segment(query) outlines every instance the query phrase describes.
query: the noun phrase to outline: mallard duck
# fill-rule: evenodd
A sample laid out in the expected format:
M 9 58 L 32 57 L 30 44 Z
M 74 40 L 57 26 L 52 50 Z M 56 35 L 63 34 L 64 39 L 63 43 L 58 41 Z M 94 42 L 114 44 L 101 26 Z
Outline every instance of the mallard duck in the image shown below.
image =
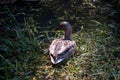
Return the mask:
M 72 28 L 69 22 L 63 21 L 65 22 L 61 22 L 60 25 L 53 31 L 59 30 L 63 30 L 64 32 L 64 37 L 57 39 L 53 40 L 50 46 L 49 47 L 49 53 L 51 60 L 51 61 L 53 64 L 57 64 L 70 57 L 70 56 L 76 49 L 76 45 L 75 40 L 74 42 L 71 38 L 72 30 Z

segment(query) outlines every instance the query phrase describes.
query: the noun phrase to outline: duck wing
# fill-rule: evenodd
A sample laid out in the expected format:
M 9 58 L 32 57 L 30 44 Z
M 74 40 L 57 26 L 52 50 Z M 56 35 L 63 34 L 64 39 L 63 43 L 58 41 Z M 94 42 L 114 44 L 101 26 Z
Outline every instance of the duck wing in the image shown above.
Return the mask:
M 74 51 L 76 47 L 76 45 L 75 41 L 69 40 L 67 40 L 57 39 L 53 41 L 49 48 L 49 53 L 56 57 L 56 56 L 60 55 L 64 55 L 64 54 L 69 52 L 70 53 Z

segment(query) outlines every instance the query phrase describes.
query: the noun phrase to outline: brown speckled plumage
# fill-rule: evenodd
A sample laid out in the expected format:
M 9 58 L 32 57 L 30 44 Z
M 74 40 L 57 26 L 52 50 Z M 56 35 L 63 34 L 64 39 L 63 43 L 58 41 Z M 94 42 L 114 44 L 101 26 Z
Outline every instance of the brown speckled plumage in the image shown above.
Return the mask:
M 50 46 L 49 47 L 49 52 L 51 60 L 52 63 L 55 64 L 59 63 L 70 56 L 76 49 L 76 45 L 75 41 L 73 41 L 70 37 L 70 36 L 72 32 L 72 28 L 70 24 L 67 22 L 65 21 L 61 23 L 60 26 L 57 27 L 56 30 L 62 30 L 66 33 L 65 34 L 64 38 L 57 39 L 53 40 Z

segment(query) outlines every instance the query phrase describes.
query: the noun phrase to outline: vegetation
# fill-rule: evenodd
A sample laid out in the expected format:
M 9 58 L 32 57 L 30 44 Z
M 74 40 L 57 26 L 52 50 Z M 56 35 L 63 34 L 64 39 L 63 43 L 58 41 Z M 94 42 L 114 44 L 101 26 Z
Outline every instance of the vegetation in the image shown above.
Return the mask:
M 68 1 L 62 0 L 50 0 L 48 1 L 44 0 L 40 0 L 42 1 L 32 3 L 30 2 L 19 2 L 15 1 L 14 3 L 4 4 L 0 6 L 1 11 L 0 12 L 1 17 L 0 22 L 0 65 L 0 70 L 2 74 L 0 76 L 0 80 L 120 80 L 120 75 L 120 39 L 119 16 L 118 11 L 120 10 L 116 6 L 120 5 L 116 0 L 111 1 L 113 2 L 108 2 L 105 0 L 72 0 Z M 51 32 L 55 27 L 59 25 L 59 22 L 66 20 L 71 23 L 73 28 L 73 33 L 72 38 L 76 41 L 77 45 L 77 52 L 66 62 L 64 62 L 55 66 L 52 65 L 48 54 L 48 48 L 52 40 L 60 37 L 64 33 L 60 31 L 56 32 Z

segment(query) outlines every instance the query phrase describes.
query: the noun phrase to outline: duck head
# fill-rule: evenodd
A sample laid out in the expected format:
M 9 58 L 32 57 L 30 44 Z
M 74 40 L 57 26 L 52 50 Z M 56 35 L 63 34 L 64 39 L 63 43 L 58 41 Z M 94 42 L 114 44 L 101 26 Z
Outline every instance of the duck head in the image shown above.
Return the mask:
M 72 32 L 72 28 L 69 22 L 65 21 L 61 22 L 60 25 L 53 31 L 62 30 L 63 30 L 65 34 L 64 39 L 68 40 L 72 38 L 70 38 Z

